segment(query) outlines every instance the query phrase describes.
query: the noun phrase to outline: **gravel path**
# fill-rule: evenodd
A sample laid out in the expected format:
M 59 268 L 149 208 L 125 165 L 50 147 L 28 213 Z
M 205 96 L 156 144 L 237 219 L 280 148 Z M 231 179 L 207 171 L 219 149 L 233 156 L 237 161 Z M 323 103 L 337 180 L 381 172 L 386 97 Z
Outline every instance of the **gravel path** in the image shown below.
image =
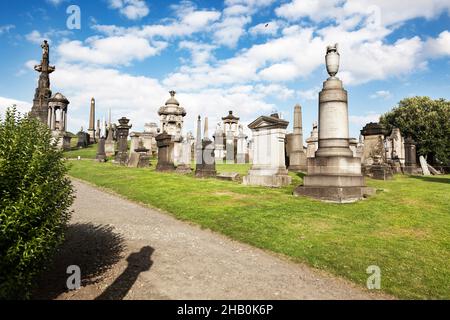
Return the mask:
M 35 295 L 36 299 L 377 299 L 389 297 L 363 289 L 345 280 L 335 277 L 244 244 L 239 243 L 217 234 L 175 219 L 169 215 L 144 207 L 80 182 L 73 181 L 78 195 L 73 207 L 74 213 L 66 242 L 55 263 L 40 281 L 40 286 Z M 65 292 L 67 265 L 80 265 L 84 285 L 80 290 Z

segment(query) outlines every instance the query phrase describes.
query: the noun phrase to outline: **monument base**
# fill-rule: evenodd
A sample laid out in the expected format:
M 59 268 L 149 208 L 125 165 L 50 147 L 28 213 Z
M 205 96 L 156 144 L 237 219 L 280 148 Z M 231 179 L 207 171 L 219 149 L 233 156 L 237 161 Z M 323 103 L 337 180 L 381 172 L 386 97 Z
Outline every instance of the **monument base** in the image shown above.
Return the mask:
M 305 196 L 317 199 L 322 201 L 338 203 L 350 203 L 358 201 L 368 196 L 375 194 L 375 189 L 367 187 L 318 187 L 298 186 L 294 191 L 294 196 Z
M 365 171 L 369 177 L 370 177 L 377 180 L 389 180 L 393 179 L 393 175 L 390 166 L 386 165 L 372 165 L 367 168 L 365 168 Z
M 176 169 L 176 173 L 183 174 L 190 174 L 192 171 L 191 167 L 188 166 L 188 165 L 180 164 L 182 165 L 178 165 Z
M 215 177 L 217 176 L 217 172 L 216 172 L 215 168 L 200 168 L 202 169 L 197 168 L 195 172 L 195 176 L 198 178 L 202 178 Z
M 243 177 L 243 185 L 251 185 L 271 187 L 280 187 L 288 185 L 292 183 L 292 178 L 288 175 L 288 171 L 284 168 L 275 168 L 262 165 L 253 166 L 248 175 Z
M 174 172 L 176 168 L 175 167 L 173 163 L 158 163 L 156 167 L 156 171 L 159 172 Z
M 285 186 L 291 184 L 292 180 L 291 176 L 286 175 L 282 175 L 262 176 L 249 175 L 243 177 L 243 184 L 246 185 L 263 186 L 268 187 L 272 187 L 277 188 Z

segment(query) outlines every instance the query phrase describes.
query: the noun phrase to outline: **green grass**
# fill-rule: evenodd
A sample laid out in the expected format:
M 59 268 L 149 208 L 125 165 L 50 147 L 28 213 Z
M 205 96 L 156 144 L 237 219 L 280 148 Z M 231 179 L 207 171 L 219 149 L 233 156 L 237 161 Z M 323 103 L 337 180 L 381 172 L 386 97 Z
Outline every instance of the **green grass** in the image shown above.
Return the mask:
M 450 207 L 449 203 L 450 187 L 450 176 L 420 177 L 396 176 L 393 181 L 368 180 L 368 185 L 383 190 L 370 199 L 351 204 L 336 204 L 324 203 L 306 198 L 297 198 L 292 196 L 293 187 L 301 183 L 301 175 L 292 174 L 294 182 L 291 186 L 279 189 L 244 186 L 238 183 L 212 179 L 200 180 L 190 176 L 156 173 L 153 169 L 132 169 L 108 164 L 99 164 L 92 161 L 71 161 L 71 175 L 116 192 L 132 200 L 165 210 L 181 220 L 187 220 L 251 245 L 285 255 L 293 259 L 347 278 L 365 287 L 368 275 L 365 270 L 371 265 L 380 266 L 382 274 L 381 289 L 400 298 L 450 298 Z M 218 171 L 245 173 L 249 165 L 219 165 Z

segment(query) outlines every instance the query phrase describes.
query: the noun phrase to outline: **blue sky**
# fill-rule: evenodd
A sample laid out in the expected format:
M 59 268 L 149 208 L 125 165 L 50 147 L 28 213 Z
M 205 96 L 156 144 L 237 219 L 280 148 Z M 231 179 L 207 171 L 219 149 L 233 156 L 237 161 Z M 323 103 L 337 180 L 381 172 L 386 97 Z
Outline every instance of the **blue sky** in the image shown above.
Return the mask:
M 303 106 L 304 136 L 309 136 L 313 121 L 317 119 L 317 93 L 327 77 L 324 64 L 325 47 L 339 42 L 341 57 L 340 77 L 349 93 L 350 130 L 353 137 L 357 137 L 362 126 L 392 108 L 404 97 L 419 95 L 450 99 L 450 0 L 417 0 L 405 2 L 397 0 L 292 0 L 281 1 L 265 0 L 189 1 L 119 0 L 78 1 L 60 0 L 9 0 L 0 2 L 0 62 L 3 72 L 0 81 L 0 114 L 10 104 L 17 103 L 22 111 L 29 111 L 39 75 L 32 69 L 41 56 L 40 42 L 45 38 L 51 40 L 51 63 L 57 67 L 51 78 L 53 93 L 62 92 L 70 101 L 68 126 L 73 133 L 88 125 L 90 96 L 97 99 L 97 118 L 106 117 L 110 107 L 115 120 L 125 115 L 131 119 L 133 130 L 141 131 L 145 122 L 158 122 L 157 110 L 169 97 L 168 90 L 178 91 L 177 98 L 187 111 L 185 131 L 193 130 L 196 115 L 209 116 L 212 127 L 232 109 L 247 124 L 259 116 L 276 110 L 292 121 L 294 104 L 299 103 Z M 81 30 L 69 30 L 66 23 L 69 16 L 66 11 L 70 5 L 78 5 L 81 11 Z

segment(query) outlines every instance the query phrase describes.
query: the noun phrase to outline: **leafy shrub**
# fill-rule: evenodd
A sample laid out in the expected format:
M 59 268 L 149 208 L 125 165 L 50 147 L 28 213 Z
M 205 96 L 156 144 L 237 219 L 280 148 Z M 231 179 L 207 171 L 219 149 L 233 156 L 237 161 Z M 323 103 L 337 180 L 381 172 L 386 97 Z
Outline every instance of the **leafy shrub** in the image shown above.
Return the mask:
M 52 141 L 51 133 L 47 126 L 27 116 L 22 117 L 14 107 L 7 110 L 4 120 L 0 119 L 0 299 L 29 299 L 35 278 L 43 269 L 56 248 L 62 241 L 65 228 L 70 217 L 69 208 L 73 201 L 73 190 L 70 181 L 66 176 L 67 168 L 63 160 L 62 152 L 57 150 L 56 143 Z

